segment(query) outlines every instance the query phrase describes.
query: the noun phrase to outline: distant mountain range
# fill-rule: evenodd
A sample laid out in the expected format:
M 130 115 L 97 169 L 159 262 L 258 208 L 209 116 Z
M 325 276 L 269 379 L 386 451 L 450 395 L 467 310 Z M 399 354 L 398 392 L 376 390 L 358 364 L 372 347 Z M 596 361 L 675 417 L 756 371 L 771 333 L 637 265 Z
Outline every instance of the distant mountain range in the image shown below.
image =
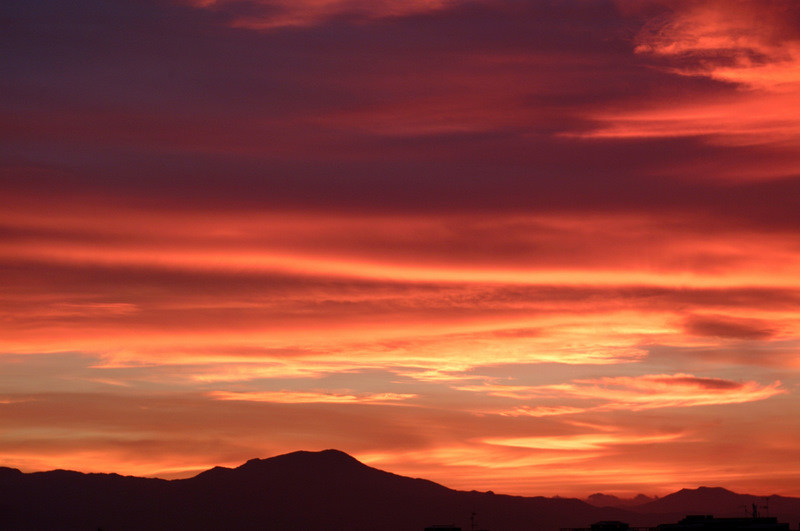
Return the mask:
M 616 496 L 599 493 L 590 495 L 586 500 L 588 504 L 598 507 L 632 507 L 653 501 L 658 498 L 649 497 L 643 494 L 640 494 L 633 498 L 620 498 Z
M 104 474 L 86 474 L 62 470 L 26 474 L 12 468 L 0 468 L 0 529 L 117 530 L 298 530 L 355 531 L 363 530 L 420 531 L 433 524 L 454 524 L 469 531 L 471 514 L 475 513 L 475 528 L 496 531 L 555 531 L 564 527 L 585 527 L 600 520 L 621 520 L 636 526 L 651 526 L 680 519 L 687 514 L 741 515 L 751 503 L 764 504 L 764 497 L 737 494 L 721 488 L 686 489 L 657 499 L 642 496 L 629 501 L 601 494 L 591 496 L 588 503 L 577 499 L 509 496 L 473 491 L 456 491 L 426 480 L 409 478 L 374 469 L 335 449 L 318 452 L 296 452 L 267 459 L 253 459 L 234 469 L 216 467 L 189 479 L 167 480 Z M 800 498 L 768 497 L 769 514 L 792 523 L 792 529 L 800 519 Z
M 598 493 L 586 498 L 588 503 L 597 507 L 613 507 L 624 508 L 641 514 L 660 515 L 710 514 L 720 517 L 740 517 L 752 514 L 752 508 L 755 503 L 758 512 L 763 516 L 774 516 L 784 521 L 792 523 L 792 528 L 796 528 L 795 522 L 800 519 L 800 498 L 786 497 L 775 495 L 765 497 L 736 493 L 720 487 L 701 487 L 696 489 L 684 489 L 660 498 L 653 498 L 641 494 L 631 499 L 622 499 L 615 496 Z

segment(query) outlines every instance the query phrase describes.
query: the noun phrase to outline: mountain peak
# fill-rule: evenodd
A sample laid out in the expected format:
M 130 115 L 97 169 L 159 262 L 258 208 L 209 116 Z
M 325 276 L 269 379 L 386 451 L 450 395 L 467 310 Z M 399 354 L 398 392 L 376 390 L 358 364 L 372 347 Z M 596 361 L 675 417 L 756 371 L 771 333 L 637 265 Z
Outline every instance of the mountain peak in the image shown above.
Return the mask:
M 722 487 L 711 487 L 701 486 L 694 490 L 696 490 L 699 492 L 704 492 L 709 493 L 713 492 L 718 493 L 733 493 L 733 492 L 729 490 Z
M 269 463 L 286 462 L 304 463 L 318 465 L 355 465 L 366 466 L 355 458 L 348 454 L 342 451 L 334 449 L 328 449 L 320 451 L 297 451 L 264 459 L 256 458 L 249 460 L 237 469 L 251 468 Z
M 737 494 L 729 490 L 722 487 L 713 487 L 701 486 L 693 489 L 689 488 L 684 488 L 668 496 L 693 496 L 712 497 L 729 496 L 731 495 L 736 496 Z
M 343 463 L 356 464 L 364 466 L 363 464 L 354 457 L 340 450 L 334 449 L 328 449 L 317 452 L 301 452 L 307 455 L 325 462 L 336 463 Z
M 717 516 L 740 516 L 746 508 L 754 501 L 755 497 L 747 494 L 739 494 L 722 487 L 714 487 L 703 486 L 696 488 L 685 488 L 654 501 L 638 507 L 637 510 L 641 510 L 666 513 L 675 513 L 679 512 L 701 514 L 713 514 Z
M 655 498 L 647 496 L 641 493 L 632 498 L 622 498 L 612 495 L 601 493 L 596 493 L 587 497 L 585 501 L 591 505 L 598 507 L 609 507 L 628 508 L 654 501 Z
M 15 468 L 4 467 L 0 467 L 0 478 L 9 477 L 9 478 L 14 477 L 14 478 L 22 476 L 23 474 L 21 471 Z

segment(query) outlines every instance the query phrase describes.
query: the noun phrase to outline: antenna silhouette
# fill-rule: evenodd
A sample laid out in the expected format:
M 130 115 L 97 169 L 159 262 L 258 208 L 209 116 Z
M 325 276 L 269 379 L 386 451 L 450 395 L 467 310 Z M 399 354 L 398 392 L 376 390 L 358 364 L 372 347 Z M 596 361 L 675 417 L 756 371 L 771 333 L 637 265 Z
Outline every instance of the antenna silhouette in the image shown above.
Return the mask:
M 763 502 L 760 506 L 757 502 L 750 504 L 751 511 L 750 516 L 754 519 L 764 516 L 768 516 L 769 502 L 769 498 L 767 497 L 762 498 Z M 745 513 L 748 514 L 748 506 L 744 505 Z M 759 509 L 764 509 L 763 514 L 759 512 Z
M 763 497 L 762 500 L 763 500 L 763 504 L 759 507 L 764 510 L 764 512 L 763 516 L 769 516 L 769 497 Z

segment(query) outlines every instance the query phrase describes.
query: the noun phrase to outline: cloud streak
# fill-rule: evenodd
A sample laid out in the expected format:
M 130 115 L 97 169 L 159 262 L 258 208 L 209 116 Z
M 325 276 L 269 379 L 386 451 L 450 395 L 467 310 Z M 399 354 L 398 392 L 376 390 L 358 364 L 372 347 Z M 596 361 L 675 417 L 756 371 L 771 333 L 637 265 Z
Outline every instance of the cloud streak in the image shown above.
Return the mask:
M 214 391 L 208 394 L 212 399 L 221 400 L 248 401 L 261 402 L 286 403 L 390 403 L 415 398 L 416 395 L 387 393 L 373 394 L 349 394 L 314 392 L 270 391 L 260 392 L 246 392 Z
M 566 406 L 551 408 L 517 408 L 502 413 L 511 416 L 529 415 L 534 416 L 569 414 L 590 410 L 621 410 L 636 411 L 661 408 L 689 407 L 743 403 L 764 400 L 785 392 L 779 381 L 763 386 L 753 381 L 740 382 L 717 378 L 699 377 L 688 374 L 679 373 L 670 375 L 665 374 L 655 375 L 605 377 L 594 379 L 576 380 L 570 383 L 539 386 L 519 386 L 496 384 L 457 387 L 459 390 L 485 393 L 492 396 L 524 400 L 544 398 L 579 399 L 588 403 L 583 409 Z

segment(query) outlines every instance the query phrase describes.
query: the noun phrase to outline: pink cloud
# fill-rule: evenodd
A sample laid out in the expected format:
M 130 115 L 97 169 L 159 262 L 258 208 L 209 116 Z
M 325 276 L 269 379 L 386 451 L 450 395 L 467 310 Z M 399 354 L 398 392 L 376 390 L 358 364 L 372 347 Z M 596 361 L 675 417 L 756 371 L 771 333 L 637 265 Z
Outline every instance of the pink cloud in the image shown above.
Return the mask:
M 264 0 L 253 0 L 245 13 L 237 14 L 236 1 L 224 0 L 184 0 L 191 4 L 202 8 L 219 10 L 225 12 L 230 4 L 235 15 L 232 24 L 238 27 L 265 30 L 284 27 L 315 25 L 338 15 L 355 15 L 369 19 L 378 19 L 387 17 L 404 16 L 438 10 L 462 0 L 282 0 L 269 2 Z

